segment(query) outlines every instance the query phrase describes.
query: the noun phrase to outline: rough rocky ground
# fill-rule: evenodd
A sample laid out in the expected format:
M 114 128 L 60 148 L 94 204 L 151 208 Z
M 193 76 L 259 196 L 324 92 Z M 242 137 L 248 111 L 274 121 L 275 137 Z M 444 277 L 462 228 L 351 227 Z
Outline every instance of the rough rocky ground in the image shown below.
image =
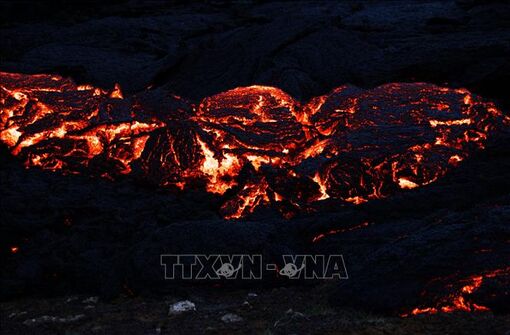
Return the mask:
M 459 313 L 448 315 L 427 315 L 409 318 L 388 317 L 346 309 L 334 309 L 325 302 L 320 291 L 295 287 L 264 290 L 229 290 L 225 292 L 221 290 L 189 290 L 159 297 L 137 298 L 120 297 L 112 301 L 95 300 L 94 297 L 80 295 L 60 297 L 49 299 L 24 299 L 14 302 L 2 303 L 1 323 L 5 334 L 135 334 L 399 334 L 508 334 L 510 321 L 509 316 L 495 316 L 490 313 L 469 314 Z M 169 305 L 184 299 L 192 301 L 196 306 L 196 311 L 185 312 L 179 315 L 168 315 Z M 230 322 L 221 320 L 227 314 L 234 314 L 240 317 L 240 321 Z
M 150 86 L 160 86 L 188 98 L 199 99 L 234 87 L 258 83 L 277 86 L 297 98 L 305 99 L 325 93 L 335 87 L 348 83 L 366 88 L 394 81 L 424 81 L 451 86 L 463 86 L 489 98 L 507 99 L 505 85 L 510 77 L 510 6 L 503 1 L 382 1 L 302 2 L 296 3 L 243 1 L 228 5 L 221 1 L 187 4 L 170 4 L 160 1 L 143 2 L 132 0 L 119 0 L 109 6 L 97 1 L 78 1 L 70 4 L 60 1 L 12 3 L 5 2 L 6 9 L 0 30 L 1 45 L 0 58 L 2 71 L 53 72 L 71 75 L 78 80 L 108 87 L 118 81 L 126 91 L 135 92 Z

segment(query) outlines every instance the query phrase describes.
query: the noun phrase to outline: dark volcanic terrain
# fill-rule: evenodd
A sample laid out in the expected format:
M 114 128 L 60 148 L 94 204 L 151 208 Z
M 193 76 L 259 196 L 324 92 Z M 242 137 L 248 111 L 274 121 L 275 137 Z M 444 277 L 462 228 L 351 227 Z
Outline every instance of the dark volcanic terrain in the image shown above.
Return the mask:
M 446 333 L 506 334 L 510 299 L 510 131 L 501 130 L 479 151 L 435 183 L 356 206 L 334 206 L 326 200 L 318 212 L 299 215 L 288 221 L 272 210 L 261 210 L 235 223 L 221 218 L 219 197 L 201 191 L 170 192 L 128 179 L 109 180 L 25 168 L 3 145 L 0 149 L 0 216 L 2 325 L 11 333 L 41 332 L 69 334 L 122 332 L 173 333 L 177 332 L 258 333 Z M 503 113 L 509 116 L 510 48 L 510 5 L 504 1 L 423 1 L 245 2 L 228 5 L 218 1 L 191 4 L 118 0 L 107 6 L 95 1 L 66 2 L 2 1 L 0 32 L 0 71 L 32 74 L 49 72 L 109 90 L 118 82 L 128 96 L 147 90 L 173 93 L 195 101 L 240 86 L 256 84 L 276 86 L 302 102 L 348 83 L 366 89 L 390 82 L 426 82 L 454 88 L 464 88 L 496 103 Z M 222 283 L 218 296 L 207 284 L 198 288 L 163 280 L 160 253 L 260 253 L 270 262 L 285 253 L 343 253 L 350 279 L 337 282 L 330 281 L 289 287 L 286 279 L 274 276 L 261 283 Z M 399 319 L 394 316 L 430 308 L 446 311 L 461 300 L 469 311 L 481 306 L 490 310 Z M 187 298 L 197 303 L 197 312 L 167 319 L 168 304 Z M 245 320 L 233 326 L 219 320 L 227 312 L 238 314 Z M 98 305 L 84 310 L 81 301 L 92 294 L 101 296 Z M 249 291 L 260 295 L 248 308 L 243 303 Z M 74 322 L 55 319 L 73 316 L 82 315 Z M 66 302 L 75 293 L 80 298 Z

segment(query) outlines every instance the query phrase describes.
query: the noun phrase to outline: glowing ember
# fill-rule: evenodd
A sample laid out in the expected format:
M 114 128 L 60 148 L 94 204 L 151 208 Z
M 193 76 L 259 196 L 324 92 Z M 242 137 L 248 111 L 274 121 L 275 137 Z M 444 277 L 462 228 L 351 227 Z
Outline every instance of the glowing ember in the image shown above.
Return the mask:
M 318 241 L 322 239 L 328 235 L 331 235 L 346 232 L 360 229 L 369 226 L 369 222 L 364 222 L 364 223 L 347 228 L 331 230 L 325 233 L 320 234 L 316 236 L 312 239 L 312 243 L 318 242 Z
M 150 91 L 126 98 L 117 84 L 110 92 L 87 85 L 76 86 L 71 80 L 56 76 L 0 73 L 0 140 L 29 167 L 33 166 L 70 173 L 86 173 L 113 179 L 122 174 L 137 176 L 160 186 L 178 189 L 201 188 L 224 197 L 220 211 L 225 218 L 240 218 L 252 212 L 259 206 L 273 206 L 287 218 L 300 211 L 312 209 L 314 202 L 332 198 L 349 203 L 360 204 L 375 198 L 388 196 L 401 189 L 411 189 L 431 183 L 464 160 L 475 149 L 481 149 L 490 134 L 510 122 L 492 103 L 484 102 L 467 91 L 443 88 L 428 84 L 387 84 L 371 90 L 363 90 L 350 86 L 343 86 L 304 105 L 277 88 L 260 86 L 238 88 L 206 98 L 196 105 L 175 96 L 162 96 Z

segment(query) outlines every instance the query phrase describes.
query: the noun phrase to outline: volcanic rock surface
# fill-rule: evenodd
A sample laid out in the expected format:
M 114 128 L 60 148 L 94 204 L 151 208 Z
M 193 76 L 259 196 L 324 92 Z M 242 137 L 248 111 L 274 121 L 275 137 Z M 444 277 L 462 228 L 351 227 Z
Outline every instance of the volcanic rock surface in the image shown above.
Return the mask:
M 83 15 L 59 15 L 59 8 L 50 6 L 47 13 L 35 5 L 24 9 L 35 16 L 21 23 L 7 17 L 0 29 L 2 72 L 55 74 L 52 86 L 44 75 L 39 83 L 30 75 L 34 88 L 46 85 L 47 90 L 25 92 L 27 102 L 13 121 L 22 126 L 23 136 L 12 130 L 1 155 L 0 172 L 1 189 L 2 297 L 87 291 L 111 296 L 121 292 L 167 291 L 180 283 L 164 281 L 159 255 L 163 253 L 261 253 L 268 262 L 277 262 L 283 253 L 342 253 L 351 279 L 327 284 L 323 288 L 333 304 L 403 314 L 459 310 L 508 312 L 509 292 L 510 136 L 505 126 L 495 129 L 491 109 L 476 94 L 495 102 L 504 115 L 510 104 L 506 87 L 510 74 L 510 37 L 509 6 L 499 2 L 427 1 L 410 3 L 398 1 L 288 4 L 272 3 L 226 6 L 198 4 L 189 7 L 163 4 L 141 5 L 133 1 L 121 1 L 98 12 L 87 2 Z M 223 219 L 236 213 L 245 184 L 261 185 L 260 174 L 272 185 L 268 203 L 234 224 Z M 226 175 L 216 180 L 203 168 L 206 157 L 213 157 L 219 169 L 226 154 L 243 158 L 236 183 Z M 277 86 L 266 94 L 250 95 L 250 84 Z M 48 115 L 40 104 L 66 106 L 60 117 Z M 247 99 L 242 105 L 224 108 L 235 90 Z M 22 168 L 27 163 L 80 173 L 61 174 L 46 170 Z M 397 168 L 416 164 L 415 145 L 425 152 L 419 170 Z M 271 107 L 261 113 L 250 113 L 260 96 Z M 403 115 L 408 128 L 377 116 L 385 111 L 400 120 Z M 410 100 L 427 107 L 426 118 L 409 106 Z M 382 157 L 390 159 L 380 175 L 372 173 Z M 299 155 L 319 145 L 322 154 L 306 158 Z M 361 176 L 360 171 L 372 171 L 363 177 L 366 187 L 344 176 Z M 432 82 L 418 85 L 400 84 L 394 96 L 391 82 Z M 24 96 L 14 98 L 2 91 L 9 104 L 25 103 Z M 2 86 L 13 88 L 19 81 L 2 76 Z M 289 284 L 281 278 L 271 278 L 261 285 Z M 381 197 L 371 197 L 374 183 L 381 186 Z M 466 104 L 463 86 L 476 95 Z M 283 127 L 271 128 L 271 118 L 279 118 Z M 282 165 L 273 158 L 285 156 L 292 163 Z M 99 132 L 101 150 L 91 150 Z M 168 156 L 168 147 L 180 147 L 177 155 Z M 265 160 L 246 160 L 255 153 Z M 45 158 L 47 152 L 68 153 Z M 241 113 L 250 122 L 234 120 Z M 356 125 L 356 131 L 346 131 L 346 125 Z M 403 175 L 393 179 L 393 167 Z M 451 117 L 461 124 L 444 124 Z M 466 115 L 477 122 L 462 123 Z M 198 179 L 186 172 L 199 171 Z M 252 130 L 268 131 L 263 137 Z M 420 184 L 410 191 L 401 188 Z M 192 185 L 181 190 L 183 181 Z M 230 148 L 220 147 L 227 139 Z M 482 108 L 465 108 L 474 103 Z M 120 83 L 123 97 L 114 83 Z M 434 142 L 432 151 L 424 146 Z M 357 113 L 347 113 L 355 105 Z M 218 196 L 217 187 L 226 192 Z M 289 213 L 295 218 L 281 218 Z

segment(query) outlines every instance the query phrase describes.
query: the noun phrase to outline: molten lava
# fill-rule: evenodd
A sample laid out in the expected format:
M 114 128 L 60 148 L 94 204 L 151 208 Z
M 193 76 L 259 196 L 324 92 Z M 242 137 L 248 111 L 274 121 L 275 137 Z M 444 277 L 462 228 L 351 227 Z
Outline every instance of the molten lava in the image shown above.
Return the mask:
M 303 105 L 277 88 L 261 86 L 241 87 L 206 98 L 196 105 L 178 97 L 150 90 L 131 97 L 124 97 L 118 85 L 110 92 L 87 85 L 78 86 L 71 80 L 52 75 L 31 75 L 0 73 L 0 140 L 7 145 L 12 153 L 22 158 L 27 166 L 72 173 L 85 173 L 113 179 L 126 173 L 163 187 L 179 189 L 200 188 L 223 197 L 223 204 L 220 211 L 225 218 L 239 218 L 245 216 L 261 205 L 272 206 L 288 218 L 300 211 L 311 209 L 316 201 L 331 199 L 358 204 L 390 195 L 401 189 L 412 189 L 435 181 L 466 158 L 473 150 L 483 148 L 486 140 L 498 127 L 507 126 L 510 122 L 492 103 L 484 101 L 462 89 L 450 89 L 422 83 L 384 85 L 367 91 L 351 86 L 342 86 Z
M 457 292 L 449 295 L 447 297 L 443 297 L 437 301 L 434 307 L 427 307 L 415 308 L 409 313 L 403 314 L 402 316 L 425 314 L 448 313 L 456 311 L 474 312 L 475 311 L 489 311 L 490 309 L 485 306 L 476 304 L 470 300 L 470 296 L 481 287 L 485 280 L 489 278 L 496 278 L 510 275 L 510 267 L 507 268 L 499 269 L 492 271 L 486 272 L 480 275 L 471 276 L 460 281 L 460 287 Z

